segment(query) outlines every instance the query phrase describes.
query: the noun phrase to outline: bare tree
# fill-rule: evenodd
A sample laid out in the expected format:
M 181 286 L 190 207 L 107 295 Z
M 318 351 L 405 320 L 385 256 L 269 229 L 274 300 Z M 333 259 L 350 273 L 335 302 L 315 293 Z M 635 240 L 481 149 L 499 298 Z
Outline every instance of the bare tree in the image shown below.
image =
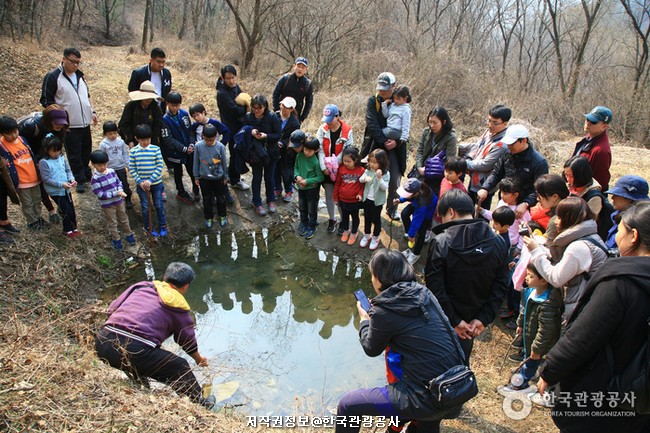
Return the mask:
M 102 0 L 102 6 L 101 11 L 104 18 L 105 27 L 105 31 L 104 35 L 106 39 L 111 39 L 111 25 L 115 17 L 116 10 L 117 0 Z
M 641 88 L 645 87 L 648 81 L 650 53 L 649 41 L 650 33 L 650 0 L 619 0 L 624 8 L 635 34 L 635 47 L 634 52 L 635 56 L 634 69 L 634 91 L 636 95 Z
M 264 23 L 270 11 L 279 5 L 280 1 L 276 0 L 252 0 L 252 6 L 247 8 L 247 4 L 241 0 L 225 0 L 236 21 L 236 30 L 238 39 L 240 44 L 241 60 L 241 67 L 244 71 L 250 66 L 254 57 L 256 48 L 259 46 L 263 39 L 264 31 Z
M 151 21 L 150 21 L 152 6 L 152 0 L 146 0 L 146 3 L 143 24 L 143 31 L 141 43 L 141 47 L 142 51 L 146 51 L 147 45 L 147 37 L 150 31 L 150 27 Z

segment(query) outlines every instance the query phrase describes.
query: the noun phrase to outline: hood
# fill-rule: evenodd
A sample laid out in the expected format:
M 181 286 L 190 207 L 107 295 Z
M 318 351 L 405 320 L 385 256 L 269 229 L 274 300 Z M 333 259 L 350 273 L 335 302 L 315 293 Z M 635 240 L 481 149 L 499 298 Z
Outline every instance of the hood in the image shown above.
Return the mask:
M 577 239 L 591 235 L 597 235 L 597 222 L 594 220 L 586 220 L 559 233 L 553 241 L 553 245 L 562 248 L 566 246 Z
M 462 220 L 457 220 L 436 226 L 433 231 L 437 234 L 444 232 L 448 233 L 449 237 L 449 248 L 456 250 L 468 249 L 472 249 L 494 237 L 494 233 L 487 222 L 481 219 L 466 219 Z
M 604 280 L 622 278 L 634 281 L 637 286 L 642 288 L 650 296 L 650 285 L 648 285 L 648 279 L 650 276 L 650 257 L 640 256 L 626 256 L 628 257 L 611 258 L 605 261 L 593 276 L 590 281 L 590 286 L 594 286 Z
M 161 301 L 165 306 L 182 310 L 189 311 L 190 307 L 183 295 L 167 283 L 168 282 L 159 281 L 154 281 L 153 283 L 157 291 L 159 297 Z
M 394 312 L 402 316 L 409 317 L 417 317 L 421 315 L 429 316 L 426 310 L 428 305 L 433 302 L 433 296 L 428 288 L 414 281 L 409 282 L 400 282 L 395 284 L 383 291 L 372 300 L 372 304 Z

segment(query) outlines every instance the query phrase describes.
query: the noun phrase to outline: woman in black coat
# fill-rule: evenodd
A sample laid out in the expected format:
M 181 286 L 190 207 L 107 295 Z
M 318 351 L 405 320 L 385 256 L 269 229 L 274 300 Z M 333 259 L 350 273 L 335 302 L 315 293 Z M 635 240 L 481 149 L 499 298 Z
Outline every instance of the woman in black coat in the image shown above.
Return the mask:
M 641 432 L 650 421 L 650 416 L 636 413 L 632 417 L 620 412 L 626 409 L 611 406 L 611 392 L 619 392 L 613 385 L 612 379 L 622 373 L 647 341 L 650 311 L 650 202 L 639 202 L 623 214 L 616 239 L 622 257 L 607 260 L 592 277 L 568 322 L 566 332 L 548 354 L 547 359 L 540 372 L 539 390 L 541 394 L 550 386 L 559 384 L 560 393 L 554 395 L 555 405 L 552 414 L 555 423 L 563 432 Z M 624 396 L 622 391 L 613 402 L 619 404 Z M 580 399 L 585 392 L 587 397 L 585 402 Z M 604 397 L 595 397 L 603 392 Z
M 369 415 L 398 418 L 401 424 L 413 419 L 408 431 L 414 431 L 430 433 L 439 432 L 440 419 L 458 417 L 460 406 L 449 410 L 441 410 L 434 407 L 433 398 L 427 387 L 428 382 L 453 367 L 462 364 L 464 356 L 457 338 L 436 299 L 426 287 L 416 282 L 415 272 L 404 256 L 397 250 L 380 249 L 374 254 L 369 263 L 372 284 L 377 296 L 372 299 L 372 306 L 367 313 L 358 301 L 357 306 L 360 317 L 360 342 L 366 354 L 373 357 L 385 354 L 388 385 L 380 388 L 354 390 L 344 395 L 338 404 L 336 433 L 357 433 L 360 426 L 353 426 L 351 417 Z

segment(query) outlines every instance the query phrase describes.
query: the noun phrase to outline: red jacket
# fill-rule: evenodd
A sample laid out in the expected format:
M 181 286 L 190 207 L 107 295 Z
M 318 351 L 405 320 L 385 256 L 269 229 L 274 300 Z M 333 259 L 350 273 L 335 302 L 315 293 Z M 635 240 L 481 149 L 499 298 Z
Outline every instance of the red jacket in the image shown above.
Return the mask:
M 603 133 L 590 140 L 586 137 L 576 144 L 573 154 L 573 156 L 579 155 L 587 158 L 592 169 L 593 178 L 596 179 L 601 186 L 603 191 L 607 190 L 611 176 L 609 171 L 612 159 L 609 139 L 606 130 Z
M 364 184 L 359 182 L 359 178 L 365 173 L 365 169 L 361 166 L 357 166 L 350 170 L 344 165 L 340 165 L 338 171 L 333 193 L 333 198 L 335 202 L 352 203 L 360 202 L 360 199 L 356 196 L 363 196 Z

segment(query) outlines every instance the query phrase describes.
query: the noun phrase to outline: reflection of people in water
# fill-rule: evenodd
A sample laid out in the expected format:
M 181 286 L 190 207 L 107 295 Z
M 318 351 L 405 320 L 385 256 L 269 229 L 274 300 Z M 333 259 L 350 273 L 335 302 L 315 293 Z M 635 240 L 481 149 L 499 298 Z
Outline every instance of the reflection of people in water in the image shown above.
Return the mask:
M 398 417 L 401 425 L 411 419 L 411 425 L 417 424 L 417 431 L 439 432 L 440 419 L 457 417 L 460 412 L 460 407 L 444 410 L 434 408 L 432 396 L 426 386 L 431 380 L 455 366 L 463 364 L 463 353 L 457 338 L 451 331 L 450 325 L 436 299 L 426 287 L 416 282 L 416 276 L 413 268 L 399 251 L 382 249 L 374 253 L 369 263 L 372 284 L 377 296 L 372 299 L 372 306 L 367 313 L 357 301 L 357 308 L 361 320 L 359 332 L 361 345 L 368 356 L 375 357 L 385 352 L 388 385 L 380 388 L 360 389 L 349 392 L 342 397 L 338 405 L 336 433 L 358 433 L 360 424 L 353 428 L 350 422 L 338 424 L 338 416 L 349 417 L 367 415 Z

